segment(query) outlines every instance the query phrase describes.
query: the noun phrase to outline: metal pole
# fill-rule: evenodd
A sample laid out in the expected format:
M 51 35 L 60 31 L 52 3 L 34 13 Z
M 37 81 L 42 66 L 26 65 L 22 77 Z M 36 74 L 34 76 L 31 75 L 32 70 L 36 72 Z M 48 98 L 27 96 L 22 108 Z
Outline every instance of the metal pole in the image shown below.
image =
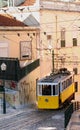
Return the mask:
M 1 65 L 1 69 L 3 73 L 3 114 L 6 114 L 6 107 L 5 94 L 5 75 L 6 67 L 7 67 L 5 63 L 3 62 Z
M 52 52 L 52 68 L 53 66 L 52 71 L 53 73 L 54 71 L 54 49 Z
M 5 94 L 5 79 L 3 77 L 3 88 L 4 86 L 3 93 L 3 114 L 6 114 L 6 107 Z M 5 73 L 5 72 L 4 71 L 4 73 Z
M 58 33 L 57 20 L 57 14 L 56 16 L 56 61 L 57 59 L 56 65 L 56 69 L 58 69 L 58 62 L 57 57 L 58 59 L 58 39 L 57 34 L 58 36 L 57 32 Z

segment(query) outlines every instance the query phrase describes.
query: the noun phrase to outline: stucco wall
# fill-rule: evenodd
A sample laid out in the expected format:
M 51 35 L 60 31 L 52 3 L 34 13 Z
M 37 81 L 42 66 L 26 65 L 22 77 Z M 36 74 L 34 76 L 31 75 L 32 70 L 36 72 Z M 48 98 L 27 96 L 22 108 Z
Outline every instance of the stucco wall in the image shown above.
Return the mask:
M 18 85 L 19 89 L 20 104 L 23 105 L 29 104 L 33 104 L 36 103 L 37 98 L 36 95 L 37 97 L 36 93 L 37 91 L 36 87 L 37 79 L 39 79 L 40 75 L 40 67 L 39 67 L 33 71 L 25 77 L 19 81 Z
M 29 59 L 30 60 L 28 61 L 33 60 L 37 58 L 37 51 L 36 47 L 38 43 L 37 43 L 36 34 L 37 36 L 36 30 L 32 30 L 30 31 L 29 29 L 27 30 L 22 29 L 22 31 L 18 30 L 14 30 L 14 29 L 8 31 L 4 29 L 3 31 L 0 31 L 0 43 L 4 43 L 2 44 L 6 43 L 4 42 L 8 43 L 8 57 L 12 57 L 16 58 L 16 57 L 20 59 L 21 61 L 20 56 L 20 50 L 21 52 L 20 47 L 20 43 L 24 41 L 31 41 L 32 50 L 31 48 L 32 57 L 33 58 Z
M 47 35 L 51 35 L 52 37 L 52 46 L 54 50 L 54 57 L 55 69 L 57 69 L 61 67 L 66 67 L 71 71 L 73 71 L 73 68 L 78 68 L 78 74 L 75 78 L 75 82 L 78 82 L 78 91 L 80 91 L 79 87 L 80 83 L 79 76 L 80 78 L 80 52 L 79 54 L 80 46 L 80 36 L 79 36 L 80 34 L 79 29 L 80 31 L 79 26 L 80 28 L 79 20 L 80 16 L 79 12 L 71 11 L 63 11 L 55 10 L 57 11 L 50 9 L 44 9 L 44 6 L 41 11 L 40 9 L 40 15 L 41 15 L 40 19 L 41 25 L 41 32 L 40 39 L 42 43 L 41 47 L 46 46 L 48 49 L 48 46 Z M 65 47 L 61 47 L 61 29 L 64 28 L 65 28 Z M 77 38 L 77 46 L 73 46 L 73 38 Z M 45 52 L 44 50 L 43 55 L 42 53 L 44 60 L 46 57 L 44 53 Z M 49 58 L 49 53 L 48 56 Z M 43 66 L 42 69 L 43 71 Z M 49 59 L 48 61 L 50 61 Z
M 39 38 L 38 31 L 40 30 L 34 29 L 29 29 L 31 28 L 25 29 L 26 28 L 22 29 L 24 28 L 19 29 L 19 28 L 14 29 L 14 26 L 12 30 L 12 28 L 5 28 L 1 30 L 0 31 L 0 48 L 1 50 L 4 46 L 3 45 L 4 43 L 8 43 L 7 50 L 8 48 L 8 57 L 18 58 L 20 61 L 20 66 L 22 67 L 28 64 L 32 61 L 35 61 L 39 56 L 37 51 L 37 47 L 39 43 Z M 40 68 L 38 67 L 35 69 L 26 76 L 20 80 L 17 84 L 18 89 L 17 90 L 15 95 L 14 90 L 13 90 L 12 94 L 11 91 L 6 92 L 6 99 L 12 106 L 17 107 L 21 105 L 24 105 L 28 103 L 32 103 L 36 102 L 36 81 L 40 76 Z M 31 43 L 31 50 L 30 50 L 32 54 L 31 58 L 29 59 L 22 60 L 20 57 L 21 50 L 20 45 L 21 41 L 22 42 L 24 41 L 30 41 Z M 24 50 L 25 52 L 25 47 Z M 12 71 L 14 71 L 13 69 Z

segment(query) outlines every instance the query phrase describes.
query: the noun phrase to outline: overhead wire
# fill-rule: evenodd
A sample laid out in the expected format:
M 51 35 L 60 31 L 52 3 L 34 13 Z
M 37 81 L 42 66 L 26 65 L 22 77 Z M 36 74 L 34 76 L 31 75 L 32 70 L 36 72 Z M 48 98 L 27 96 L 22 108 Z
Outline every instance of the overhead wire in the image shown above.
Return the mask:
M 75 19 L 72 20 L 71 18 L 70 20 L 66 20 L 58 21 L 58 23 L 67 22 L 73 21 L 74 23 Z M 40 24 L 40 25 L 45 24 L 46 25 L 47 24 L 51 24 L 56 22 L 54 21 L 50 21 L 52 22 L 43 23 L 45 22 L 41 23 Z M 9 15 L 10 15 L 10 12 L 9 14 L 7 9 L 5 12 L 5 9 L 2 9 L 4 12 L 5 13 Z M 28 12 L 29 12 L 33 15 L 32 13 L 35 11 L 31 11 L 29 7 L 26 8 L 28 8 Z M 17 13 L 19 13 L 20 15 L 20 13 L 21 12 L 21 15 L 22 14 L 26 13 L 21 11 L 20 12 Z M 76 19 L 77 21 L 80 20 L 80 19 Z M 15 8 L 16 11 L 18 11 L 17 9 Z M 19 8 L 18 6 L 17 8 Z M 37 12 L 37 11 L 36 10 L 36 12 Z M 80 16 L 80 15 L 79 14 L 79 16 Z
M 76 61 L 72 60 L 68 61 L 65 60 L 65 65 L 68 63 L 72 64 L 75 63 L 79 64 L 80 62 L 79 60 L 74 60 Z M 44 48 L 40 49 L 42 48 L 33 48 L 38 51 L 49 50 L 47 47 L 46 49 Z M 14 40 L 10 39 L 5 36 L 4 38 L 5 38 L 9 40 L 14 42 Z M 58 63 L 61 63 L 61 59 L 58 59 Z M 55 64 L 57 61 L 57 59 L 54 59 Z M 47 55 L 49 55 L 50 53 L 47 52 Z M 26 47 L 29 49 L 32 49 L 28 47 Z M 45 52 L 44 55 L 46 55 Z M 55 53 L 54 55 L 56 55 Z M 60 54 L 59 56 L 61 56 Z M 16 42 L 16 41 L 15 40 L 15 42 Z M 17 41 L 17 43 L 18 43 L 18 42 Z M 51 55 L 52 55 L 53 54 L 51 54 Z M 51 59 L 51 58 L 50 57 L 50 59 Z
M 45 49 L 44 46 L 41 50 L 41 48 L 35 48 L 33 49 L 41 51 L 46 50 L 50 50 L 46 47 Z M 4 38 L 5 38 L 13 42 L 19 43 L 11 39 L 6 37 L 5 35 Z M 32 49 L 28 47 L 26 47 L 29 49 Z M 23 42 L 23 39 L 22 40 Z M 26 40 L 26 42 L 27 42 L 27 41 Z M 54 53 L 54 55 L 55 55 L 55 54 Z
M 77 18 L 73 20 L 60 21 L 57 22 L 59 23 L 64 22 L 68 22 L 73 21 L 74 24 L 75 20 L 78 21 L 76 20 L 80 20 L 80 19 L 77 19 L 79 16 Z M 54 22 L 50 22 L 46 23 L 42 23 L 39 25 L 45 24 L 56 23 Z M 66 30 L 69 31 L 74 31 L 72 30 Z M 55 32 L 49 32 L 52 33 L 57 33 Z M 40 32 L 43 33 L 45 32 Z M 10 40 L 12 39 L 7 39 Z M 60 32 L 59 30 L 58 32 Z M 72 23 L 71 24 L 72 26 Z M 69 24 L 69 26 L 70 26 L 70 25 Z M 30 34 L 31 34 L 31 33 L 30 32 Z M 10 33 L 10 35 L 11 35 L 11 34 Z

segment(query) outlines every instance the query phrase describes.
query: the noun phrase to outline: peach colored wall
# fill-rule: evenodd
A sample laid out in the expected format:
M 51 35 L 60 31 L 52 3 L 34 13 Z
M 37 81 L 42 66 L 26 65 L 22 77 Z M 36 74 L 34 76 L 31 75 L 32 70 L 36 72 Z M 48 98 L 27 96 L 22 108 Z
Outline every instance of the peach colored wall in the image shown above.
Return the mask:
M 28 75 L 22 79 L 20 81 L 18 85 L 19 85 L 19 87 L 20 91 L 19 89 L 20 95 L 20 104 L 29 104 L 30 103 L 31 104 L 36 103 L 37 98 L 36 95 L 37 91 L 36 86 L 36 80 L 39 79 L 40 75 L 40 67 L 39 67 L 36 69 Z
M 22 60 L 22 61 L 20 60 L 20 65 L 23 65 L 24 63 L 28 63 L 35 60 L 39 58 L 39 55 L 37 55 L 38 51 L 37 53 L 37 46 L 40 46 L 38 45 L 39 43 L 39 36 L 38 34 L 39 30 L 35 29 L 29 30 L 29 27 L 28 30 L 24 30 L 20 31 L 21 30 L 14 31 L 14 29 L 10 31 L 8 30 L 0 31 L 0 42 L 7 42 L 8 44 L 9 57 L 13 57 L 16 58 L 16 57 L 20 59 L 20 43 L 22 41 L 32 41 L 32 59 L 30 60 Z M 18 96 L 18 101 L 16 101 L 16 106 L 19 106 L 20 104 L 23 105 L 29 103 L 36 103 L 36 78 L 37 80 L 40 76 L 40 67 L 38 67 L 29 74 L 19 81 L 18 86 L 19 92 L 18 90 L 19 98 Z M 9 93 L 7 96 L 8 97 L 10 96 L 10 99 L 12 99 L 12 95 L 11 97 L 10 95 Z M 13 102 L 8 101 L 11 103 Z M 28 35 L 29 33 L 29 37 Z M 29 83 L 29 87 L 28 85 Z
M 79 29 L 80 25 L 79 18 L 80 20 L 80 13 L 78 12 L 72 11 L 74 12 L 68 11 L 62 11 L 48 10 L 43 9 L 41 10 L 40 11 L 40 17 L 41 31 L 40 35 L 41 47 L 43 48 L 44 46 L 48 48 L 47 34 L 48 35 L 52 35 L 52 49 L 54 49 L 55 59 L 58 59 L 54 61 L 55 63 L 55 69 L 57 69 L 61 67 L 66 67 L 71 71 L 73 71 L 73 68 L 76 67 L 78 68 L 78 74 L 76 79 L 75 77 L 75 82 L 78 82 L 78 91 L 80 91 L 80 59 L 80 33 Z M 47 63 L 51 64 L 51 63 L 50 59 L 51 55 L 47 54 L 47 58 L 46 56 L 45 53 L 45 49 L 42 53 L 42 58 L 43 62 L 41 62 L 41 71 L 43 76 L 44 74 L 50 72 L 50 69 L 48 65 L 48 71 L 45 67 L 45 70 L 43 66 L 46 66 L 46 63 L 49 64 Z M 66 47 L 61 48 L 61 42 L 60 44 L 61 36 L 61 28 L 65 28 L 65 35 Z M 77 39 L 77 46 L 73 47 L 73 40 L 72 42 L 73 37 L 74 35 Z M 65 60 L 62 63 L 60 59 L 61 58 Z M 44 35 L 44 32 L 46 32 L 46 35 Z M 44 64 L 44 61 L 48 61 L 46 62 Z M 51 68 L 51 65 L 50 66 Z
M 0 31 L 0 35 L 1 33 L 0 38 L 0 42 L 7 42 L 8 44 L 9 49 L 8 47 L 9 57 L 15 57 L 16 59 L 16 57 L 20 59 L 20 42 L 23 41 L 32 41 L 32 59 L 30 60 L 33 60 L 37 58 L 37 49 L 36 48 L 37 44 L 40 44 L 38 43 L 37 42 L 36 37 L 37 33 L 36 35 L 37 32 L 36 30 L 31 30 L 31 32 L 28 28 L 28 30 L 24 30 L 24 29 L 21 31 L 18 30 L 16 31 L 13 30 L 15 29 L 8 31 L 4 29 L 4 31 Z M 29 37 L 28 35 L 29 33 Z M 35 35 L 33 35 L 34 33 Z M 32 36 L 32 40 L 31 38 Z

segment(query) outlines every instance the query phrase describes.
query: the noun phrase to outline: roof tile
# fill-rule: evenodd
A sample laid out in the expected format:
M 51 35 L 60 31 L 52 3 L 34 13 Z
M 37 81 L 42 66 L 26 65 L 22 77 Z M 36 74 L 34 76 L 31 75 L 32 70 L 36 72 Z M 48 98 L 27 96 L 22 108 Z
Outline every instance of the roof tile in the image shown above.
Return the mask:
M 11 16 L 10 16 L 6 14 L 0 14 L 0 26 L 27 26 L 25 24 L 17 20 Z

